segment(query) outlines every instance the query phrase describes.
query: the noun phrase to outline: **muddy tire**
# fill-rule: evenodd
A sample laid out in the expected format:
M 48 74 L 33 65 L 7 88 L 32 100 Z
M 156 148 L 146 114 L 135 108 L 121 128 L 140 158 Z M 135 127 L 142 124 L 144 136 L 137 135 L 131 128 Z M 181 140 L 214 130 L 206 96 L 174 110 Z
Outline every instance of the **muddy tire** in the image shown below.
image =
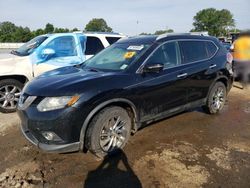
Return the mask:
M 97 157 L 102 158 L 106 156 L 116 152 L 123 148 L 126 144 L 130 137 L 131 131 L 131 119 L 129 116 L 128 112 L 124 109 L 120 107 L 114 106 L 110 106 L 112 107 L 107 107 L 102 110 L 94 116 L 88 127 L 87 131 L 86 140 L 86 146 L 90 152 L 97 156 Z
M 221 82 L 216 82 L 210 91 L 207 100 L 206 105 L 202 107 L 204 111 L 208 113 L 209 114 L 216 114 L 220 112 L 223 108 L 226 100 L 227 93 L 225 85 Z
M 0 112 L 4 113 L 8 113 L 15 112 L 18 102 L 19 96 L 20 98 L 21 91 L 24 85 L 20 82 L 14 79 L 3 79 L 5 80 L 0 80 Z

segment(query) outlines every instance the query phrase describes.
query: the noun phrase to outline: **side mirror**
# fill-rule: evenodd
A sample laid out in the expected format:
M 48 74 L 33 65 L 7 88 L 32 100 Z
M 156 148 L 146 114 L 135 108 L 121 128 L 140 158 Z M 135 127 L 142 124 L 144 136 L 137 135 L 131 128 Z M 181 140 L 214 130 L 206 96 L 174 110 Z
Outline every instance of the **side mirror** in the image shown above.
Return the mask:
M 163 70 L 164 66 L 164 65 L 160 63 L 158 63 L 154 64 L 146 65 L 143 70 L 143 72 L 148 73 L 158 73 Z
M 42 50 L 42 56 L 46 58 L 48 58 L 54 55 L 55 54 L 55 50 L 50 48 L 44 48 L 46 49 Z

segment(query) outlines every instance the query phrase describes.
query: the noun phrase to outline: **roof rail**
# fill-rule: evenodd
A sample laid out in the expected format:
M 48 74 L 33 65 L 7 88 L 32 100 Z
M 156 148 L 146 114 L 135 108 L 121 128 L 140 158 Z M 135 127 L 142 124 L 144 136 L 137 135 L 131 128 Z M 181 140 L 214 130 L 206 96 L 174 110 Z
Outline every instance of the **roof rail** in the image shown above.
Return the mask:
M 188 33 L 166 33 L 158 36 L 156 40 L 159 40 L 166 37 L 171 36 L 186 35 L 192 35 L 205 36 L 209 36 L 208 33 L 209 32 L 190 32 Z

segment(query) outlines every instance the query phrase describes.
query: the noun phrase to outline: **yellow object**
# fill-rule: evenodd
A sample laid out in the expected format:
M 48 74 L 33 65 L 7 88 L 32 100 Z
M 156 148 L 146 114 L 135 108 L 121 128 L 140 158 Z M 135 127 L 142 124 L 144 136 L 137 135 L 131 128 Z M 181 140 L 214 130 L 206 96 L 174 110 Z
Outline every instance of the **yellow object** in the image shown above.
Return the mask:
M 239 38 L 234 42 L 233 47 L 234 52 L 233 53 L 234 60 L 239 61 L 250 61 L 250 36 L 243 36 Z
M 126 52 L 124 55 L 125 60 L 126 59 L 129 59 L 133 57 L 136 53 L 135 51 L 129 51 L 131 52 Z
M 69 101 L 67 104 L 69 106 L 71 106 L 77 102 L 80 97 L 81 96 L 73 96 Z

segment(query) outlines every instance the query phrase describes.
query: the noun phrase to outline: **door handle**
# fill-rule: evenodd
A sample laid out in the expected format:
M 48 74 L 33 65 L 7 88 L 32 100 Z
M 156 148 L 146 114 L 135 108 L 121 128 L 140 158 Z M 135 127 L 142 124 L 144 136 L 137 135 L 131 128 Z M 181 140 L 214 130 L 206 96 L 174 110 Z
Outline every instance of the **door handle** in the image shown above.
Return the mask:
M 182 78 L 188 75 L 187 73 L 185 73 L 177 75 L 177 78 Z
M 212 69 L 216 67 L 218 65 L 215 64 L 213 64 L 208 67 L 211 69 Z

